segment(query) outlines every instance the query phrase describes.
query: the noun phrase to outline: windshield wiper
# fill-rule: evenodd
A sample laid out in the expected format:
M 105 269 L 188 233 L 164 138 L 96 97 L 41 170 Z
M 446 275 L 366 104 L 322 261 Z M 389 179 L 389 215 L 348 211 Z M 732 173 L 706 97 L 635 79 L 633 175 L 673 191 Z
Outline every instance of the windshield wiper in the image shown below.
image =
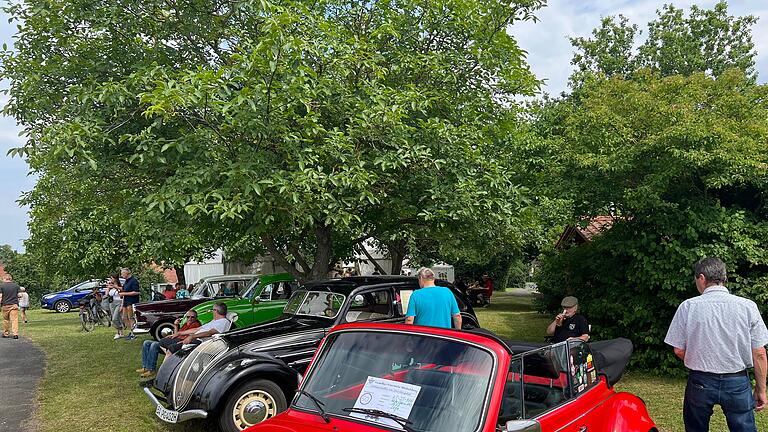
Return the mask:
M 407 432 L 416 432 L 412 428 L 408 426 L 412 421 L 390 413 L 383 411 L 375 409 L 361 408 L 357 408 L 354 407 L 350 408 L 344 408 L 343 411 L 353 413 L 358 413 L 371 415 L 377 417 L 382 417 L 390 419 L 396 422 Z
M 300 388 L 297 392 L 302 395 L 304 395 L 314 402 L 320 412 L 320 415 L 326 423 L 330 423 L 330 418 L 323 408 L 324 403 L 314 396 L 308 392 Z

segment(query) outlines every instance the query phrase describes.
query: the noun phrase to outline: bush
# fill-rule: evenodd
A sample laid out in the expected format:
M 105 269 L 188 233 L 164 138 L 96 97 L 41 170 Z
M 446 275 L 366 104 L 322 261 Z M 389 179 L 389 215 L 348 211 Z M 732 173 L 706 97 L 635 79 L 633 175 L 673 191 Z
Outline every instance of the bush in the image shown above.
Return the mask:
M 600 339 L 627 337 L 635 343 L 634 365 L 661 373 L 682 372 L 682 363 L 673 356 L 672 349 L 662 342 L 678 305 L 685 299 L 698 295 L 693 280 L 693 263 L 704 256 L 718 256 L 727 264 L 731 292 L 753 299 L 762 307 L 768 300 L 768 251 L 764 240 L 768 234 L 768 224 L 741 210 L 723 208 L 710 201 L 682 210 L 678 209 L 660 210 L 618 222 L 609 230 L 589 243 L 542 257 L 542 267 L 536 278 L 542 295 L 536 302 L 541 311 L 555 313 L 559 308 L 559 301 L 565 294 L 579 297 L 581 311 L 593 326 L 593 337 Z

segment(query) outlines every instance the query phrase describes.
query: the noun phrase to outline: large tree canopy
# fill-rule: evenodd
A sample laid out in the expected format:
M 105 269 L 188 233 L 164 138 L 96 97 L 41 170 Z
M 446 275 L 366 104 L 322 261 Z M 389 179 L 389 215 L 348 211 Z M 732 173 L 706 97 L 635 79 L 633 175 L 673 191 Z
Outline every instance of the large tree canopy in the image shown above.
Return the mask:
M 128 237 L 108 240 L 148 258 L 163 260 L 174 258 L 160 251 L 237 243 L 241 253 L 267 250 L 300 278 L 324 276 L 330 263 L 349 254 L 353 246 L 369 236 L 393 246 L 408 238 L 460 241 L 481 235 L 491 238 L 517 236 L 523 229 L 524 190 L 515 185 L 515 174 L 505 162 L 515 150 L 508 145 L 509 125 L 515 123 L 515 95 L 531 94 L 538 84 L 506 28 L 517 20 L 530 19 L 541 1 L 340 1 L 223 2 L 211 0 L 122 0 L 105 2 L 54 0 L 14 4 L 5 9 L 20 22 L 14 52 L 3 52 L 3 77 L 11 80 L 10 102 L 5 110 L 22 124 L 30 140 L 20 151 L 42 179 L 27 199 L 33 208 L 32 244 L 47 243 L 36 236 L 76 243 L 116 226 Z M 158 220 L 180 227 L 171 238 L 205 234 L 198 240 L 147 248 L 139 226 L 157 230 Z M 73 229 L 91 230 L 87 235 L 76 234 Z

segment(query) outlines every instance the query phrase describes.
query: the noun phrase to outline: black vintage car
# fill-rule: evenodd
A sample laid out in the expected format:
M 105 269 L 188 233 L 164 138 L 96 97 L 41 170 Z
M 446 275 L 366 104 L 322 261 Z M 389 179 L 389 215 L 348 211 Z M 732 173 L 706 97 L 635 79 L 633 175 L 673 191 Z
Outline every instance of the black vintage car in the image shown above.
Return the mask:
M 352 322 L 379 322 L 404 323 L 404 310 L 411 293 L 419 288 L 417 278 L 396 276 L 365 276 L 330 280 L 306 284 L 292 295 L 280 318 L 258 325 L 215 336 L 193 349 L 183 349 L 162 364 L 152 387 L 145 387 L 144 391 L 155 406 L 156 415 L 165 422 L 176 423 L 193 419 L 216 418 L 221 431 L 236 432 L 274 416 L 287 408 L 287 402 L 293 398 L 300 379 L 321 341 L 334 325 Z M 478 321 L 468 300 L 448 282 L 438 281 L 438 285 L 447 286 L 454 292 L 462 314 L 464 328 L 479 328 Z

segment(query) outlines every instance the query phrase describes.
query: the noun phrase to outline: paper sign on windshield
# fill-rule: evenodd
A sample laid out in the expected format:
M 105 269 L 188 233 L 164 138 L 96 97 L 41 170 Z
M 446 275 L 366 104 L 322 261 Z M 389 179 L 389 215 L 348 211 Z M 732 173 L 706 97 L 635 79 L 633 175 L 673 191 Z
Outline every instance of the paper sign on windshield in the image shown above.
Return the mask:
M 368 377 L 366 383 L 360 393 L 355 403 L 354 408 L 379 410 L 406 419 L 408 418 L 421 388 L 420 386 L 374 377 Z M 351 413 L 350 415 L 354 417 L 361 418 L 396 428 L 401 428 L 401 424 L 391 419 L 360 413 Z

